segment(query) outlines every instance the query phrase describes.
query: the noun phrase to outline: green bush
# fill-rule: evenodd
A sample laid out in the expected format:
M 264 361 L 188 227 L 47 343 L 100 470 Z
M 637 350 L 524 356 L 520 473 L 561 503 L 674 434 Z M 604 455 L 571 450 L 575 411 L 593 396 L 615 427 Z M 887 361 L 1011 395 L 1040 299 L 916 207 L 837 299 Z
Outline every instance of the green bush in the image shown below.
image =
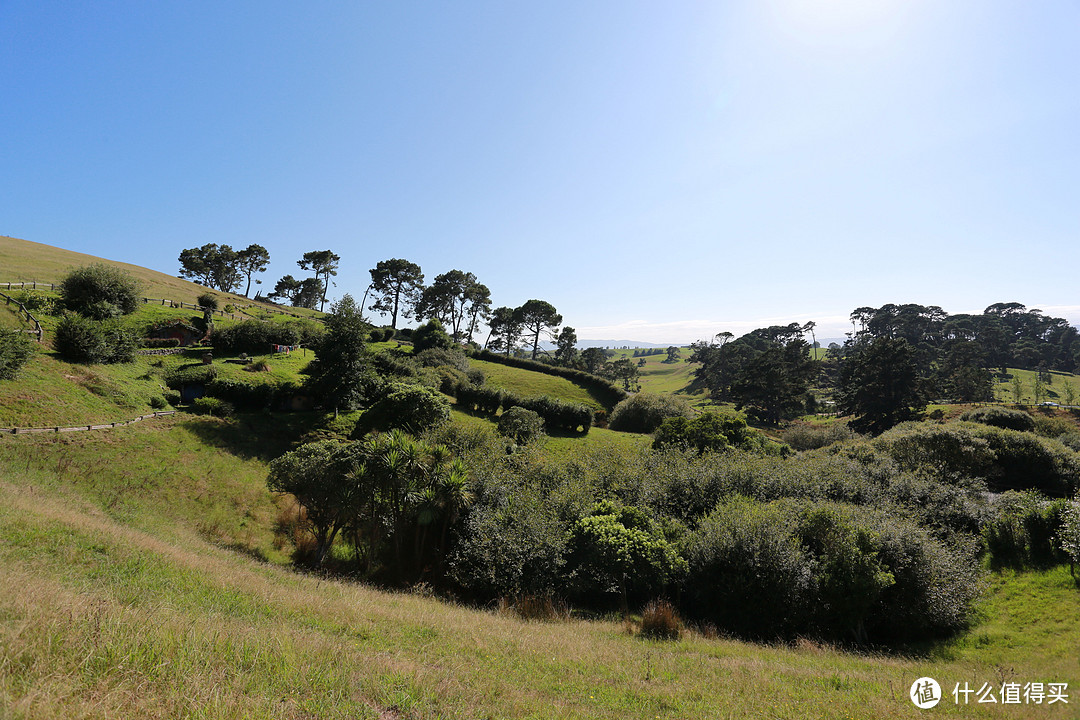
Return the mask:
M 792 425 L 781 433 L 781 439 L 794 450 L 801 451 L 816 449 L 854 438 L 854 433 L 846 423 L 834 422 L 821 426 L 812 425 L 800 422 Z
M 1009 429 L 1021 431 L 1033 431 L 1035 427 L 1035 420 L 1027 413 L 1021 410 L 1017 410 L 1000 407 L 981 407 L 964 412 L 959 418 L 962 421 L 969 421 Z
M 201 363 L 191 363 L 186 365 L 173 368 L 166 372 L 164 379 L 166 385 L 174 390 L 186 385 L 207 385 L 218 376 L 218 368 L 213 365 L 208 365 Z
M 143 348 L 172 348 L 179 347 L 181 343 L 179 338 L 144 338 L 140 341 Z
M 972 543 L 955 542 L 950 548 L 908 521 L 868 509 L 834 503 L 817 502 L 800 505 L 786 500 L 764 504 L 740 497 L 721 503 L 688 538 L 686 553 L 690 568 L 684 590 L 688 607 L 696 616 L 719 627 L 747 637 L 768 638 L 808 635 L 859 642 L 906 641 L 941 636 L 965 627 L 980 587 Z
M 70 362 L 90 364 L 107 364 L 133 361 L 139 342 L 135 334 L 123 326 L 119 319 L 98 321 L 73 313 L 66 313 L 59 322 L 54 333 L 53 342 L 54 349 L 66 360 Z
M 197 305 L 198 305 L 205 310 L 216 311 L 219 307 L 219 303 L 218 298 L 213 294 L 208 292 L 200 294 L 197 298 Z
M 436 348 L 449 349 L 455 347 L 455 343 L 444 330 L 440 320 L 432 319 L 413 331 L 411 336 L 414 350 L 417 354 L 429 349 Z
M 686 607 L 692 615 L 725 630 L 747 637 L 773 639 L 779 636 L 790 636 L 808 627 L 813 582 L 811 558 L 795 533 L 797 518 L 792 507 L 777 503 L 765 504 L 740 497 L 734 497 L 720 503 L 687 538 L 684 554 L 689 567 L 683 594 Z
M 658 449 L 673 447 L 692 449 L 698 452 L 713 451 L 722 451 L 732 448 L 748 450 L 757 450 L 766 448 L 767 439 L 748 427 L 744 417 L 734 413 L 724 413 L 706 412 L 691 419 L 682 416 L 665 418 L 656 431 L 652 447 Z
M 10 330 L 0 329 L 0 380 L 7 379 L 14 379 L 21 368 L 29 359 L 33 352 L 32 342 L 26 333 L 20 330 Z
M 1056 535 L 1063 521 L 1067 505 L 1065 500 L 1050 501 L 1033 491 L 1007 491 L 999 496 L 995 504 L 995 517 L 984 527 L 984 537 L 993 567 L 1045 567 L 1066 559 L 1056 542 Z
M 162 410 L 167 407 L 167 403 L 165 399 L 161 396 L 152 396 L 149 400 L 150 407 L 156 410 Z
M 12 293 L 12 297 L 19 302 L 29 311 L 35 314 L 40 314 L 51 315 L 56 314 L 57 298 L 51 297 L 37 290 L 23 290 L 19 292 Z
M 667 417 L 690 417 L 693 411 L 685 400 L 672 396 L 641 392 L 627 398 L 616 405 L 610 416 L 609 423 L 610 429 L 619 431 L 641 433 L 653 433 Z
M 543 428 L 544 422 L 539 414 L 521 407 L 512 407 L 499 418 L 498 425 L 498 432 L 512 440 L 515 444 L 522 445 L 527 444 L 543 436 L 544 432 Z
M 182 401 L 182 398 L 180 393 L 174 390 L 168 390 L 163 395 L 166 402 L 171 406 L 176 407 L 180 405 Z
M 450 404 L 445 397 L 433 390 L 425 387 L 395 383 L 389 386 L 385 395 L 364 412 L 357 424 L 355 436 L 360 436 L 372 430 L 386 431 L 397 428 L 416 434 L 447 422 L 450 416 Z
M 213 397 L 201 397 L 193 401 L 191 405 L 191 413 L 209 415 L 216 417 L 225 418 L 235 415 L 235 409 L 229 402 Z
M 584 371 L 521 358 L 516 358 L 484 350 L 471 355 L 477 359 L 565 378 L 586 389 L 609 410 L 630 394 L 607 379 Z
M 571 589 L 577 597 L 595 604 L 603 602 L 602 597 L 619 597 L 624 611 L 628 606 L 629 600 L 655 596 L 671 583 L 678 582 L 686 572 L 687 564 L 653 520 L 640 508 L 618 505 L 610 501 L 602 501 L 595 504 L 588 513 L 574 524 L 567 545 L 566 573 Z
M 1034 417 L 1034 432 L 1043 437 L 1060 439 L 1064 435 L 1077 433 L 1077 428 L 1076 424 L 1065 417 L 1041 415 Z
M 138 281 L 128 273 L 116 267 L 102 264 L 96 264 L 75 269 L 60 282 L 59 289 L 62 305 L 66 309 L 95 320 L 102 320 L 132 313 L 137 309 L 140 299 L 140 286 Z
M 431 347 L 415 353 L 415 360 L 423 367 L 449 366 L 464 374 L 468 369 L 468 361 L 459 347 Z

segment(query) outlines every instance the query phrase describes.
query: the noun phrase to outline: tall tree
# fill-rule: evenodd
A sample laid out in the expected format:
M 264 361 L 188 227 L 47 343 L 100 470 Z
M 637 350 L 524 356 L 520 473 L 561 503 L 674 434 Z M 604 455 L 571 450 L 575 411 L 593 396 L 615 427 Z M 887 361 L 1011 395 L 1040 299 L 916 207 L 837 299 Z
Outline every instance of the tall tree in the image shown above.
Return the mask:
M 493 312 L 489 324 L 490 331 L 485 347 L 494 352 L 503 351 L 508 357 L 518 341 L 521 331 L 521 326 L 515 315 L 515 310 L 508 307 L 498 307 Z
M 231 292 L 238 286 L 242 276 L 238 264 L 238 254 L 230 246 L 211 243 L 201 247 L 182 250 L 179 260 L 181 266 L 180 275 L 194 280 L 208 287 L 220 289 L 225 292 Z
M 849 347 L 841 363 L 836 396 L 837 408 L 841 413 L 857 416 L 849 425 L 857 431 L 878 434 L 905 420 L 913 419 L 926 405 L 923 380 L 919 377 L 916 351 L 905 338 L 874 337 L 848 341 Z
M 391 313 L 391 327 L 395 329 L 399 314 L 406 315 L 415 308 L 423 288 L 424 276 L 419 265 L 403 259 L 394 258 L 377 263 L 375 268 L 370 270 L 372 290 L 376 293 L 375 299 L 371 306 L 374 311 Z
M 424 289 L 416 311 L 417 320 L 439 319 L 455 338 L 459 338 L 462 322 L 465 316 L 465 307 L 468 303 L 471 288 L 478 284 L 474 274 L 455 269 L 436 276 L 431 286 Z
M 468 328 L 466 334 L 466 342 L 472 343 L 475 332 L 480 322 L 488 319 L 491 314 L 491 308 L 490 290 L 483 283 L 475 282 L 466 290 L 465 298 L 467 305 Z
M 337 302 L 332 305 L 330 312 L 325 319 L 326 332 L 316 347 L 316 359 L 308 366 L 306 386 L 323 405 L 347 412 L 356 409 L 367 399 L 372 386 L 377 382 L 369 363 L 367 340 L 371 327 L 363 320 L 358 306 L 350 295 L 346 294 Z
M 569 367 L 573 365 L 577 357 L 578 353 L 576 349 L 577 338 L 575 329 L 566 325 L 559 333 L 556 337 L 556 344 L 555 359 L 558 364 Z
M 316 281 L 322 277 L 322 293 L 320 305 L 320 310 L 324 309 L 329 283 L 329 278 L 337 275 L 338 264 L 340 260 L 339 256 L 330 250 L 312 251 L 304 254 L 302 259 L 296 262 L 301 269 L 314 271 Z
M 532 351 L 531 358 L 535 360 L 538 353 L 541 336 L 545 334 L 553 336 L 556 329 L 562 322 L 562 318 L 553 305 L 545 301 L 535 299 L 531 299 L 514 311 L 514 315 L 532 341 Z
M 302 288 L 302 282 L 291 275 L 287 275 L 279 279 L 275 285 L 274 289 L 266 298 L 274 300 L 285 299 L 295 305 L 295 301 Z
M 249 296 L 253 273 L 265 272 L 271 259 L 269 253 L 262 245 L 252 244 L 243 250 L 237 252 L 237 269 L 246 279 L 247 284 L 244 293 L 245 298 Z

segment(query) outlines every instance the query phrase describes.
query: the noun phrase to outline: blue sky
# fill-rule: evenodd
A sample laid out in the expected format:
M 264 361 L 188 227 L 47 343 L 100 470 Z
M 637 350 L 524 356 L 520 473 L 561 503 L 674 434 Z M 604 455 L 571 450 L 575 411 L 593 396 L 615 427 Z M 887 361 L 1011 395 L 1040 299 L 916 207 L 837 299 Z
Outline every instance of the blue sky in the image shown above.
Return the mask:
M 333 295 L 363 295 L 371 266 L 399 256 L 420 263 L 428 279 L 453 268 L 472 272 L 491 289 L 495 305 L 515 306 L 532 297 L 552 301 L 580 337 L 682 342 L 774 324 L 815 320 L 819 337 L 840 336 L 854 307 L 909 302 L 940 305 L 949 312 L 977 312 L 993 302 L 1015 301 L 1079 322 L 1080 218 L 1080 5 L 1073 0 L 1022 3 L 988 0 L 749 0 L 742 2 L 198 2 L 0 2 L 0 233 L 177 273 L 179 251 L 210 242 L 268 247 L 273 259 L 262 289 L 286 274 L 300 274 L 295 262 L 305 251 L 331 248 L 343 258 Z

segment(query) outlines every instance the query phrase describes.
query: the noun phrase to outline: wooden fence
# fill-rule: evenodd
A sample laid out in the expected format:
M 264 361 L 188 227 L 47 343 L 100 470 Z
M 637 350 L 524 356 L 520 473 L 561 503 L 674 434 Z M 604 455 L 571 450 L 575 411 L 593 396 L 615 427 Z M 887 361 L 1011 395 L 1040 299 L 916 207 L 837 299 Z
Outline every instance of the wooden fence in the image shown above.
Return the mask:
M 14 303 L 19 307 L 20 311 L 24 314 L 27 321 L 33 323 L 35 329 L 25 331 L 36 336 L 36 338 L 39 343 L 43 340 L 43 330 L 39 322 L 26 308 L 22 303 L 4 293 L 0 292 L 0 297 L 4 297 L 6 306 Z
M 30 434 L 75 432 L 106 429 L 126 426 L 157 417 L 173 415 L 176 411 L 171 409 L 170 411 L 160 411 L 139 416 L 129 421 L 67 427 L 21 428 L 0 428 L 0 434 L 11 434 L 15 435 Z

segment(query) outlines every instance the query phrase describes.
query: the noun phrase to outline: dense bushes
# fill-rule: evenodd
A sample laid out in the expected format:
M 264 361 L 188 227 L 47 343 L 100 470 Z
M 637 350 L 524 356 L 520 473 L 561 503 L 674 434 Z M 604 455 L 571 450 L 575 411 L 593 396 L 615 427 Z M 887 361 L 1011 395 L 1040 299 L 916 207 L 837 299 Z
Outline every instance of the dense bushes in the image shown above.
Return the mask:
M 325 331 L 321 324 L 306 320 L 295 320 L 281 323 L 246 320 L 235 324 L 215 330 L 212 338 L 215 348 L 234 353 L 263 354 L 271 353 L 273 345 L 291 346 L 296 345 L 310 346 L 315 344 L 323 335 Z
M 0 329 L 0 380 L 9 379 L 14 379 L 20 369 L 32 355 L 33 351 L 31 342 L 26 333 L 19 330 L 10 330 Z
M 984 528 L 984 535 L 992 564 L 996 567 L 1044 567 L 1067 559 L 1057 541 L 1057 535 L 1064 522 L 1068 501 L 1064 500 L 1049 501 L 1032 492 L 1007 491 L 997 499 L 995 518 Z
M 139 283 L 134 277 L 117 267 L 101 264 L 96 264 L 72 270 L 59 284 L 59 293 L 64 308 L 94 320 L 105 320 L 134 312 L 139 303 Z
M 905 423 L 884 434 L 874 441 L 874 445 L 888 454 L 906 469 L 929 468 L 953 478 L 983 477 L 993 489 L 1036 489 L 1049 495 L 1061 497 L 1073 493 L 1080 484 L 1080 456 L 1057 441 L 1018 431 L 973 423 L 943 425 L 920 423 Z
M 426 387 L 394 383 L 387 388 L 385 394 L 363 413 L 356 427 L 357 438 L 372 430 L 402 429 L 412 433 L 419 433 L 446 422 L 450 415 L 450 404 L 442 395 Z
M 778 454 L 790 451 L 748 427 L 744 417 L 738 414 L 706 412 L 691 419 L 682 416 L 666 418 L 654 434 L 653 449 L 672 447 L 695 450 L 700 452 L 738 449 Z
M 456 397 L 460 409 L 494 415 L 501 409 L 505 412 L 514 407 L 521 407 L 536 413 L 544 420 L 545 426 L 549 429 L 557 429 L 569 432 L 588 432 L 593 423 L 593 414 L 591 409 L 581 404 L 571 403 L 547 396 L 524 398 L 507 391 L 486 386 L 477 387 L 470 383 L 448 388 L 448 392 Z
M 693 413 L 688 403 L 683 399 L 668 395 L 661 395 L 641 392 L 626 398 L 616 405 L 610 416 L 609 427 L 613 430 L 640 433 L 653 433 L 665 419 L 673 417 L 690 417 Z
M 693 616 L 744 636 L 769 639 L 807 633 L 838 640 L 901 640 L 946 634 L 964 626 L 979 587 L 970 551 L 950 549 L 910 523 L 872 511 L 831 503 L 813 503 L 802 506 L 784 501 L 765 504 L 738 497 L 721 503 L 690 536 L 687 543 L 688 576 L 686 585 L 687 605 Z
M 56 328 L 53 339 L 53 347 L 66 361 L 89 364 L 131 362 L 134 358 L 139 342 L 135 334 L 126 328 L 118 318 L 102 321 L 96 321 L 78 314 L 66 313 L 61 319 Z
M 1016 410 L 1000 407 L 982 407 L 966 411 L 960 416 L 959 420 L 974 422 L 1019 431 L 1033 431 L 1035 427 L 1035 420 L 1027 413 L 1021 410 Z
M 497 427 L 499 433 L 511 439 L 515 444 L 522 445 L 527 444 L 543 436 L 544 420 L 536 413 L 521 407 L 511 407 L 499 419 Z

